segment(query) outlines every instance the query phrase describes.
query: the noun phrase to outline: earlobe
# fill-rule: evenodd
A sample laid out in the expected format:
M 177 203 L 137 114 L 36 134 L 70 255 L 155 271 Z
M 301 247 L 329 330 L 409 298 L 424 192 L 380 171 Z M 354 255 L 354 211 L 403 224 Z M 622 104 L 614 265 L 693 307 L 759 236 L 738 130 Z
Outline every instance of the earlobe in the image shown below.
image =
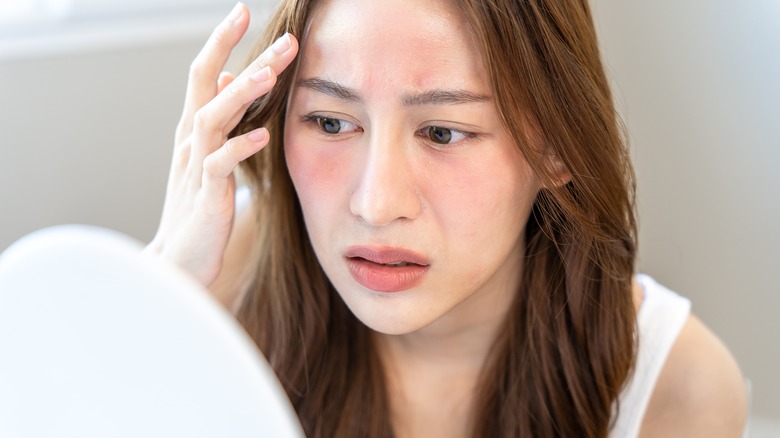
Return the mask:
M 542 188 L 549 189 L 559 188 L 567 184 L 571 179 L 571 173 L 566 165 L 555 152 L 553 147 L 545 141 L 545 137 L 538 122 L 529 116 L 522 119 L 523 132 L 524 136 L 523 139 L 526 145 L 530 146 L 530 152 L 534 158 L 535 162 L 543 165 L 545 167 L 540 171 L 545 174 L 541 176 Z
M 554 155 L 548 155 L 546 162 L 546 167 L 547 165 L 549 179 L 544 184 L 544 188 L 550 189 L 562 187 L 571 181 L 571 174 L 566 165 L 560 160 L 558 156 L 553 154 Z

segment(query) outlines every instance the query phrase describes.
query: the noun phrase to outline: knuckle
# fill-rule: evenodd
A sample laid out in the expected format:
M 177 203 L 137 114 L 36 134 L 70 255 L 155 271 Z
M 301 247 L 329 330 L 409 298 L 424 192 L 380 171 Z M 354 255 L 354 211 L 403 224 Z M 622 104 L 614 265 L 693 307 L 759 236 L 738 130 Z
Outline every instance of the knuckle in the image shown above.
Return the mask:
M 217 176 L 219 172 L 219 158 L 217 153 L 212 153 L 205 157 L 203 161 L 203 173 L 208 176 L 213 177 Z
M 209 116 L 208 111 L 205 107 L 201 108 L 194 113 L 193 120 L 195 130 L 200 130 L 209 129 L 209 123 L 211 119 L 210 114 Z
M 211 36 L 211 41 L 217 45 L 221 45 L 227 38 L 229 27 L 222 23 L 214 30 Z
M 236 144 L 235 139 L 231 139 L 225 143 L 223 147 L 225 155 L 232 161 L 239 161 L 237 160 L 236 149 Z
M 272 64 L 274 60 L 274 55 L 266 51 L 260 55 L 256 61 L 253 66 L 253 72 L 261 71 L 263 68 Z
M 174 160 L 178 166 L 186 166 L 188 163 L 190 158 L 192 146 L 190 140 L 186 139 L 176 145 L 174 155 Z
M 230 83 L 227 87 L 228 91 L 231 95 L 237 95 L 240 93 L 240 89 L 239 84 L 235 83 L 235 81 Z

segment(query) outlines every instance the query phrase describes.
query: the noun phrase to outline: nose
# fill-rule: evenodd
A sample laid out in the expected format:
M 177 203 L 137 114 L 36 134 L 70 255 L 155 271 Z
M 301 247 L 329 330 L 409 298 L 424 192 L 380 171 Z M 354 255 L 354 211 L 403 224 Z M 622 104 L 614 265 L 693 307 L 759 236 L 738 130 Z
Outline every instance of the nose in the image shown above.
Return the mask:
M 376 227 L 385 226 L 397 220 L 417 218 L 421 211 L 420 193 L 415 183 L 415 173 L 410 150 L 399 136 L 386 136 L 377 132 L 371 137 L 356 187 L 350 199 L 350 207 L 351 213 L 369 225 Z

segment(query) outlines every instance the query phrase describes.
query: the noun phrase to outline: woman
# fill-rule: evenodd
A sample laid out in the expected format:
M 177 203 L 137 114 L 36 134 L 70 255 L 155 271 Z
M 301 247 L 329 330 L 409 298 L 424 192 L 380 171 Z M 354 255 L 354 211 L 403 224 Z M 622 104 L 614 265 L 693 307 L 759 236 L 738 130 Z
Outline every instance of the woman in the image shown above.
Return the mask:
M 248 11 L 240 4 L 218 28 L 193 64 L 160 230 L 148 249 L 183 266 L 232 309 L 273 365 L 309 436 L 687 436 L 739 436 L 745 421 L 746 401 L 739 370 L 727 350 L 688 311 L 688 302 L 635 272 L 636 240 L 633 175 L 601 63 L 589 8 L 585 0 L 473 1 L 284 0 L 256 47 L 267 48 L 237 77 L 219 71 L 248 26 Z M 252 200 L 236 208 L 233 173 L 240 164 L 252 190 Z

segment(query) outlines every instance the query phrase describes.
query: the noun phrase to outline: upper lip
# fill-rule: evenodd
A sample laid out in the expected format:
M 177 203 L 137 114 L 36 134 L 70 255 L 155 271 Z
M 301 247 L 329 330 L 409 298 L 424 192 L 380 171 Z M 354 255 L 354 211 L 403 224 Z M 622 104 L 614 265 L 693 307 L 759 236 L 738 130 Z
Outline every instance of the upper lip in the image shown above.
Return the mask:
M 348 258 L 361 258 L 379 264 L 389 264 L 405 262 L 424 266 L 428 266 L 430 262 L 426 257 L 409 250 L 403 248 L 389 247 L 354 246 L 347 249 L 344 255 Z

